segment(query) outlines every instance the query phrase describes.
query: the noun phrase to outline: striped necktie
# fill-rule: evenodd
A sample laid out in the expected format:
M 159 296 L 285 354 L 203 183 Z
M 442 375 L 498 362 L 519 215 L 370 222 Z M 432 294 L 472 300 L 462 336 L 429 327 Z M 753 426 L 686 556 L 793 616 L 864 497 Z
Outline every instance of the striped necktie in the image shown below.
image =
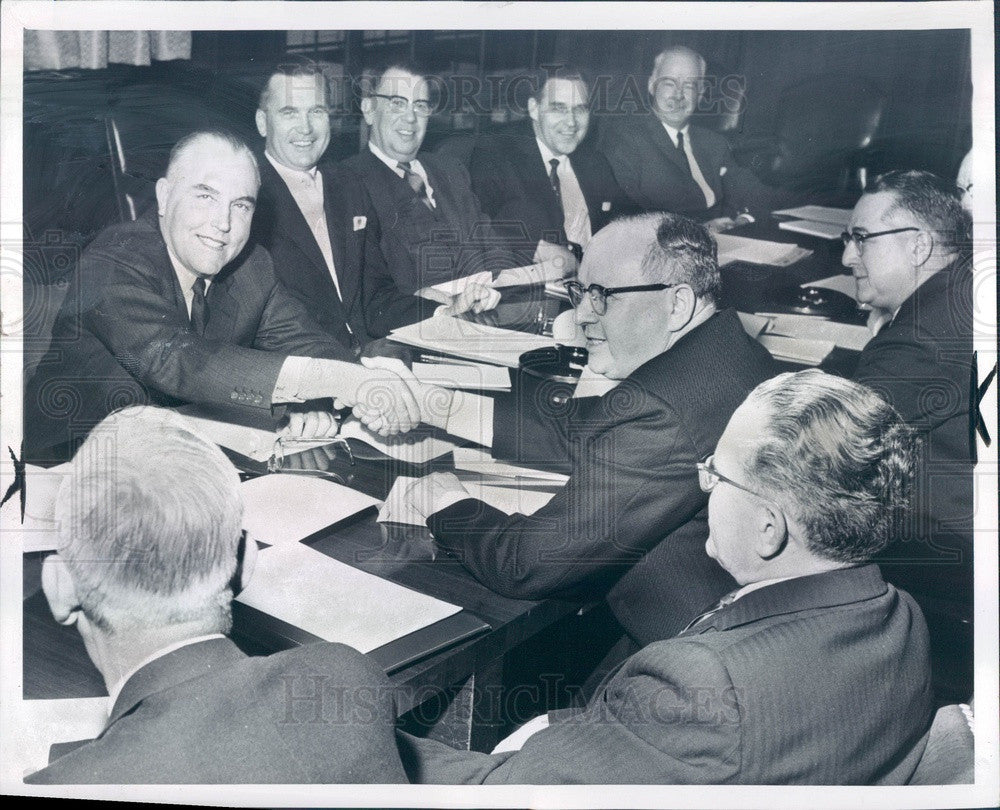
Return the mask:
M 427 193 L 426 186 L 423 180 L 417 173 L 412 170 L 410 162 L 398 162 L 397 165 L 404 173 L 404 178 L 421 201 L 427 208 L 433 210 L 433 206 Z

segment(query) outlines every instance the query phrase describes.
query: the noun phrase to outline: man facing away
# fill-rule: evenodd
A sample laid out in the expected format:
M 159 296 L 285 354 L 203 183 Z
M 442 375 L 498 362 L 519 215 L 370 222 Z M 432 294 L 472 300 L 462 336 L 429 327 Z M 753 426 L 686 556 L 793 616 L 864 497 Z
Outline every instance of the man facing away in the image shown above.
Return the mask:
M 25 780 L 30 784 L 262 783 L 405 782 L 393 738 L 394 708 L 385 675 L 356 650 L 340 644 L 319 643 L 265 657 L 246 657 L 229 638 L 232 597 L 252 576 L 257 544 L 241 536 L 243 508 L 237 471 L 214 444 L 188 429 L 182 417 L 165 409 L 139 405 L 113 413 L 94 429 L 81 447 L 57 499 L 58 553 L 44 560 L 41 583 L 55 619 L 64 624 L 75 624 L 110 694 L 111 713 L 99 738 L 79 745 Z M 320 701 L 289 699 L 299 694 L 316 696 Z
M 812 370 L 778 376 L 759 385 L 733 415 L 712 454 L 696 466 L 701 487 L 710 494 L 707 552 L 731 574 L 739 586 L 673 638 L 649 644 L 612 673 L 583 710 L 551 718 L 517 750 L 490 755 L 454 750 L 441 743 L 399 734 L 404 764 L 412 781 L 437 783 L 906 784 L 925 747 L 932 714 L 927 632 L 920 610 L 909 595 L 885 583 L 871 558 L 889 541 L 897 514 L 904 508 L 914 466 L 912 435 L 893 408 L 864 386 Z

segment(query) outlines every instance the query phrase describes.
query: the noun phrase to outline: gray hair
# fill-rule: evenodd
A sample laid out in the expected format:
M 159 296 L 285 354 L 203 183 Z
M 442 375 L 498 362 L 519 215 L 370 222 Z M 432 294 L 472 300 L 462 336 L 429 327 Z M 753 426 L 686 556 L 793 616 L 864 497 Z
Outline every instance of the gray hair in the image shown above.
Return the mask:
M 955 185 L 927 171 L 911 170 L 895 170 L 879 175 L 865 191 L 865 195 L 886 192 L 893 194 L 895 203 L 886 213 L 903 210 L 908 212 L 929 231 L 933 233 L 937 242 L 949 253 L 970 248 L 972 224 L 970 214 L 963 208 L 961 192 Z
M 62 483 L 56 507 L 60 554 L 69 568 L 83 612 L 95 624 L 107 632 L 185 622 L 201 622 L 205 632 L 227 632 L 230 626 L 231 580 L 235 572 L 242 527 L 243 506 L 236 469 L 215 444 L 192 431 L 180 415 L 161 408 L 139 406 L 122 409 L 108 416 L 91 432 L 74 457 L 72 474 Z
M 917 438 L 893 407 L 866 386 L 812 369 L 782 374 L 757 386 L 749 396 L 769 408 L 768 426 L 745 457 L 742 470 L 755 489 L 786 505 L 790 499 L 795 518 L 805 527 L 807 547 L 818 556 L 851 564 L 867 561 L 888 544 L 908 506 L 916 464 Z
M 644 215 L 640 218 L 656 222 L 656 238 L 649 247 L 641 265 L 642 274 L 649 280 L 666 283 L 687 283 L 699 298 L 708 302 L 716 302 L 721 292 L 721 279 L 717 259 L 717 247 L 715 241 L 704 227 L 690 219 L 678 215 L 657 213 Z
M 658 53 L 654 60 L 652 72 L 654 74 L 658 71 L 662 63 L 671 55 L 676 54 L 680 54 L 692 57 L 699 63 L 699 71 L 702 76 L 706 73 L 707 67 L 707 63 L 703 56 L 696 51 L 689 47 L 681 45 L 676 45 L 667 48 Z

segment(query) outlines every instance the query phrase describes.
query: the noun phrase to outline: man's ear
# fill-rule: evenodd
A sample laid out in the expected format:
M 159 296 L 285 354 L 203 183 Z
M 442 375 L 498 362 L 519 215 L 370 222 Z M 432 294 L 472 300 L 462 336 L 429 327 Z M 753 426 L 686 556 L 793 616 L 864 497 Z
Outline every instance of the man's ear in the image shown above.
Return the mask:
M 760 501 L 754 515 L 755 524 L 756 552 L 761 559 L 770 560 L 779 555 L 787 545 L 788 537 L 787 521 L 784 514 L 775 504 L 765 501 Z
M 170 182 L 164 177 L 157 179 L 155 187 L 155 192 L 157 201 L 158 215 L 162 217 L 165 213 L 166 203 L 170 188 Z
M 530 119 L 534 121 L 538 121 L 538 114 L 539 106 L 537 100 L 533 97 L 529 97 L 527 101 L 527 107 Z
M 47 556 L 43 562 L 41 574 L 42 587 L 52 613 L 57 622 L 64 625 L 70 625 L 75 623 L 81 610 L 74 583 L 65 561 L 58 554 Z
M 371 96 L 366 96 L 361 99 L 361 110 L 366 123 L 367 123 L 370 127 L 373 121 L 374 105 L 374 100 Z
M 267 132 L 266 129 L 266 114 L 262 109 L 257 109 L 255 116 L 255 122 L 259 133 L 262 137 L 266 137 Z
M 934 250 L 934 239 L 931 233 L 925 230 L 920 230 L 916 234 L 913 240 L 911 251 L 911 260 L 915 268 L 919 268 L 931 258 Z
M 672 307 L 670 314 L 671 327 L 675 332 L 687 325 L 690 321 L 694 314 L 697 302 L 697 298 L 692 288 L 686 284 L 681 284 L 676 287 L 672 297 Z

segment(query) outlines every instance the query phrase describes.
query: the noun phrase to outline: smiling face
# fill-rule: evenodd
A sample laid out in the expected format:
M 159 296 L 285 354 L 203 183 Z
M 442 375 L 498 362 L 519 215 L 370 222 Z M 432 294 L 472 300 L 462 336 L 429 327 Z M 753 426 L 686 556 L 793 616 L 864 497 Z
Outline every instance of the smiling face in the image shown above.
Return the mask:
M 244 151 L 235 151 L 229 144 L 214 137 L 206 136 L 193 141 L 175 160 L 166 177 L 157 181 L 156 190 L 161 232 L 171 256 L 190 272 L 210 279 L 238 255 L 248 240 L 259 180 L 251 155 Z
M 879 236 L 865 242 L 861 251 L 850 241 L 845 248 L 841 262 L 851 270 L 855 280 L 857 301 L 891 312 L 897 309 L 914 291 L 917 285 L 917 268 L 914 263 L 913 243 L 916 231 L 905 231 L 900 233 Z M 863 195 L 854 208 L 847 231 L 872 233 L 904 227 L 920 227 L 918 223 L 904 210 L 891 211 L 896 199 L 891 191 Z
M 632 292 L 608 296 L 606 313 L 598 315 L 592 306 L 589 295 L 585 295 L 575 312 L 576 322 L 581 325 L 587 340 L 590 370 L 614 379 L 624 379 L 640 366 L 667 349 L 672 337 L 668 312 L 669 298 L 676 288 L 658 291 Z M 577 276 L 582 285 L 598 284 L 606 288 L 656 283 L 642 275 L 641 266 L 646 248 L 655 237 L 655 227 L 642 229 L 625 223 L 612 223 L 597 234 L 589 245 Z
M 556 155 L 568 155 L 574 151 L 586 135 L 589 122 L 589 111 L 586 85 L 580 80 L 553 78 L 547 81 L 537 99 L 528 99 L 528 109 L 535 135 L 540 140 Z
M 648 81 L 648 89 L 653 101 L 653 112 L 663 122 L 676 129 L 683 129 L 696 109 L 704 77 L 704 69 L 701 61 L 695 54 L 685 51 L 667 52 L 655 67 Z
M 390 68 L 383 75 L 376 89 L 378 95 L 363 99 L 362 110 L 366 122 L 371 128 L 369 140 L 391 159 L 400 162 L 409 162 L 415 158 L 422 144 L 427 128 L 427 116 L 414 113 L 412 101 L 429 101 L 429 92 L 427 81 L 400 68 Z M 398 96 L 410 102 L 403 111 L 393 111 L 390 99 L 379 96 Z
M 279 163 L 291 169 L 311 170 L 320 160 L 330 141 L 330 113 L 326 98 L 324 78 L 320 75 L 286 75 L 278 73 L 269 80 L 264 107 L 256 112 L 256 125 L 261 135 L 265 137 L 267 153 Z

